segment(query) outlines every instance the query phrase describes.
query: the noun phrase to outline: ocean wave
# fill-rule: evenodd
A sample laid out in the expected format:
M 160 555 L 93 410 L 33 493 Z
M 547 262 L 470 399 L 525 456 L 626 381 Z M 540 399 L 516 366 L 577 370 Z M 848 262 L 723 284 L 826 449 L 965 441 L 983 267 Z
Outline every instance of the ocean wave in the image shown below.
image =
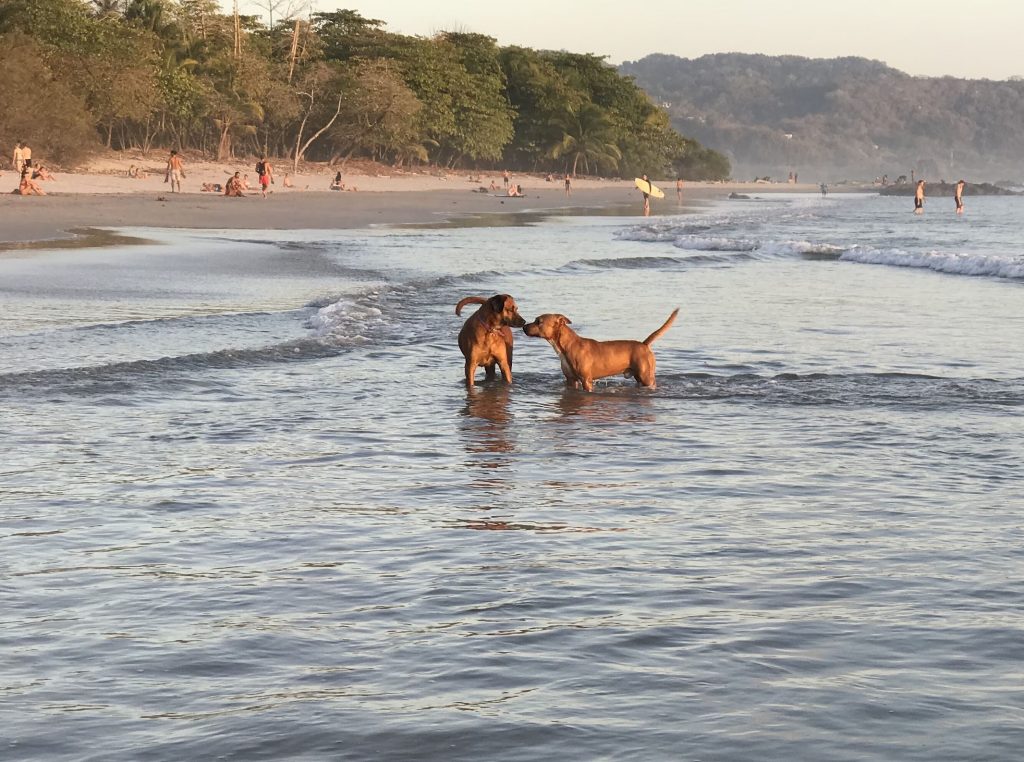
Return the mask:
M 376 333 L 388 323 L 378 302 L 379 292 L 372 292 L 355 299 L 345 297 L 318 307 L 305 324 L 319 336 L 346 341 L 358 341 L 365 340 L 368 334 Z
M 912 252 L 896 248 L 884 249 L 859 246 L 854 246 L 845 250 L 839 258 L 843 261 L 870 264 L 929 269 L 938 272 L 949 274 L 975 276 L 985 276 L 1012 279 L 1024 279 L 1024 257 L 1016 257 L 961 253 L 946 253 L 938 251 Z
M 973 276 L 984 276 L 1009 279 L 1024 279 L 1024 257 L 1018 256 L 956 252 L 944 252 L 936 250 L 917 252 L 896 247 L 881 248 L 857 244 L 847 244 L 808 240 L 781 240 L 750 237 L 698 235 L 681 231 L 680 225 L 662 228 L 633 228 L 618 232 L 617 237 L 623 240 L 670 243 L 675 248 L 687 251 L 717 252 L 746 255 L 735 260 L 797 258 L 838 260 L 854 263 L 928 269 L 945 274 Z M 671 258 L 660 256 L 650 258 L 653 266 L 684 263 L 699 264 L 701 259 Z M 634 257 L 630 262 L 642 259 Z
M 1024 407 L 1024 378 L 1004 379 L 961 379 L 902 373 L 866 373 L 840 374 L 818 373 L 765 375 L 743 372 L 729 375 L 659 372 L 656 390 L 641 389 L 631 380 L 615 377 L 597 381 L 595 395 L 626 395 L 639 394 L 680 400 L 738 402 L 762 405 L 842 407 L 897 407 L 901 409 L 948 409 L 975 407 Z M 517 375 L 517 385 L 532 390 L 551 389 L 555 379 L 549 375 L 522 372 Z
M 973 379 L 949 378 L 918 374 L 885 372 L 841 374 L 815 373 L 803 374 L 785 373 L 768 376 L 746 373 L 729 376 L 715 376 L 708 374 L 658 374 L 659 389 L 672 396 L 683 396 L 698 399 L 741 399 L 775 404 L 825 406 L 896 406 L 902 409 L 944 409 L 979 406 L 1014 407 L 1024 406 L 1024 378 L 1006 379 Z

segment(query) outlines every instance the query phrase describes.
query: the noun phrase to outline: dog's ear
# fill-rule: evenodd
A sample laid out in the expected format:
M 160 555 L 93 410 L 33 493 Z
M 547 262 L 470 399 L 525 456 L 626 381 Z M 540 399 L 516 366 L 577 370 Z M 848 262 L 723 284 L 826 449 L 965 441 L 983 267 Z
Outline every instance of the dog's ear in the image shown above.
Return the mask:
M 567 325 L 571 325 L 572 321 L 567 317 L 563 315 L 559 314 L 558 317 L 561 324 Z
M 494 295 L 488 301 L 489 305 L 494 312 L 500 313 L 504 311 L 507 295 Z

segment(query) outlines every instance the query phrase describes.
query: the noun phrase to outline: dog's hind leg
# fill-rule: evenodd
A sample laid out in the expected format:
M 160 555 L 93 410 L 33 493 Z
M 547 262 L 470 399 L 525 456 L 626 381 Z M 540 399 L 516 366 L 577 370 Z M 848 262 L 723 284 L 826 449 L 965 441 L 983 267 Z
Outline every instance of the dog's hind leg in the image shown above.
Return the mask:
M 496 377 L 496 364 L 492 362 L 484 366 L 485 372 L 485 378 L 488 380 L 494 380 Z
M 507 383 L 512 383 L 512 378 L 510 358 L 502 358 L 499 362 L 503 379 Z

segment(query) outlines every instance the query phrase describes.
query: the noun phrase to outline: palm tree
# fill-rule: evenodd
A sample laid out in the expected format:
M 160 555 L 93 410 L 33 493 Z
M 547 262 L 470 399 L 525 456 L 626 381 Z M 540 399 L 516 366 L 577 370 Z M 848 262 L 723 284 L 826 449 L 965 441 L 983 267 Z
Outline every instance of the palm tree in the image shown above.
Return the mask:
M 600 107 L 588 102 L 575 109 L 570 108 L 553 120 L 552 124 L 562 132 L 562 138 L 550 151 L 551 158 L 572 157 L 572 175 L 576 176 L 579 163 L 582 159 L 584 167 L 589 173 L 592 161 L 595 169 L 603 164 L 616 170 L 622 154 L 615 141 L 614 128 L 609 118 Z

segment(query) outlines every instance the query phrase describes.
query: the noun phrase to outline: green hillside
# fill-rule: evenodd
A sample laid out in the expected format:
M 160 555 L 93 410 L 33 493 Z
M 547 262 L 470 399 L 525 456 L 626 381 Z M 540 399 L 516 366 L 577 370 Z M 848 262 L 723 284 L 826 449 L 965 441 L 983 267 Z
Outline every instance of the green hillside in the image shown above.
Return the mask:
M 793 56 L 776 57 L 730 53 L 691 59 L 655 54 L 619 67 L 668 111 L 674 127 L 730 157 L 735 178 L 769 175 L 784 179 L 795 170 L 802 180 L 872 179 L 887 174 L 890 179 L 912 172 L 933 179 L 963 177 L 994 180 L 1013 179 L 1024 174 L 1024 82 L 913 77 L 878 62 L 861 58 L 811 59 Z

